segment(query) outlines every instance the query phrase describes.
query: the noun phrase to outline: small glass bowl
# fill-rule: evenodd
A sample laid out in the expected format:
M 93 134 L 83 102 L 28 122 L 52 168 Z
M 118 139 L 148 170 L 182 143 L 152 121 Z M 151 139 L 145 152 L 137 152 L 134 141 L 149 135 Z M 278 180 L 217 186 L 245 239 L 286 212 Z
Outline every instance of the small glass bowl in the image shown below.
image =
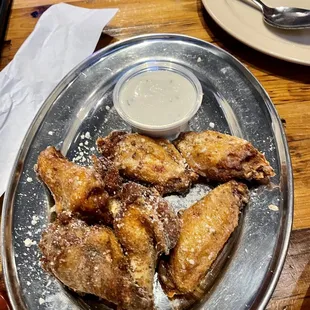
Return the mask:
M 201 85 L 198 79 L 191 71 L 184 67 L 171 62 L 157 61 L 149 61 L 151 62 L 146 62 L 135 67 L 126 72 L 117 82 L 113 91 L 113 101 L 116 110 L 122 119 L 132 126 L 133 130 L 134 131 L 153 137 L 175 138 L 181 132 L 187 130 L 189 121 L 197 112 L 201 105 L 203 94 Z M 163 125 L 150 125 L 142 123 L 135 119 L 132 119 L 123 109 L 120 102 L 120 95 L 122 88 L 128 80 L 136 76 L 145 72 L 154 71 L 160 71 L 158 70 L 174 72 L 187 79 L 193 86 L 196 92 L 196 99 L 190 111 L 183 117 L 172 123 Z

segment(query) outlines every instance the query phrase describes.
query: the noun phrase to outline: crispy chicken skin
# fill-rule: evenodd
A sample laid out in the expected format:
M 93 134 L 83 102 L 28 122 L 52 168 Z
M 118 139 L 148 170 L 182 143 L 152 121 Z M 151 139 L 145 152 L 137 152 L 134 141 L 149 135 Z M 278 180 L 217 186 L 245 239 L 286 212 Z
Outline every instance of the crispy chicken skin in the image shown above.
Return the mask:
M 95 171 L 99 173 L 103 180 L 106 191 L 112 196 L 117 194 L 120 189 L 122 185 L 122 179 L 119 174 L 118 170 L 113 163 L 106 158 L 102 157 L 99 158 L 94 155 L 91 156 L 91 157 Z
M 121 174 L 130 179 L 142 182 L 154 186 L 161 194 L 165 194 L 175 192 L 185 192 L 198 177 L 187 165 L 185 161 L 173 145 L 168 140 L 162 139 L 154 139 L 138 134 L 132 134 L 124 132 L 112 132 L 108 137 L 97 139 L 97 146 L 102 155 L 113 161 L 119 170 Z
M 206 131 L 202 132 L 189 132 L 181 134 L 174 143 L 176 147 L 181 153 L 186 160 L 189 166 L 198 174 L 212 181 L 225 182 L 235 178 L 240 179 L 253 180 L 265 182 L 271 177 L 275 175 L 273 170 L 269 163 L 265 158 L 264 155 L 254 148 L 252 144 L 245 140 L 232 136 L 213 131 Z
M 141 185 L 134 183 L 128 183 L 123 186 L 121 195 L 122 203 L 122 207 L 115 219 L 114 224 L 114 229 L 119 241 L 124 249 L 129 261 L 131 274 L 138 286 L 147 290 L 151 296 L 153 293 L 153 280 L 158 256 L 162 253 L 168 254 L 170 249 L 174 247 L 178 239 L 179 233 L 179 221 L 177 216 L 166 201 L 162 198 L 156 190 L 147 188 Z
M 166 293 L 170 298 L 175 295 L 192 293 L 196 289 L 232 233 L 238 224 L 239 210 L 248 200 L 248 190 L 246 185 L 235 181 L 231 181 L 216 188 L 195 204 L 183 212 L 180 217 L 181 225 L 180 236 L 176 246 L 172 251 L 167 260 L 161 260 L 159 268 L 159 278 L 163 288 Z
M 81 220 L 71 217 L 70 212 L 64 212 L 58 215 L 58 219 L 49 226 L 42 236 L 39 246 L 43 255 L 41 260 L 43 268 L 61 281 L 65 285 L 77 292 L 93 294 L 117 305 L 117 309 L 153 309 L 153 304 L 152 300 L 143 289 L 139 288 L 134 282 L 127 268 L 127 262 L 120 245 L 114 233 L 111 229 L 104 226 L 89 226 Z
M 65 210 L 75 212 L 87 216 L 92 216 L 102 220 L 106 223 L 111 223 L 112 219 L 110 212 L 107 207 L 109 196 L 108 191 L 113 192 L 119 185 L 120 181 L 119 176 L 117 177 L 115 169 L 114 170 L 104 161 L 93 157 L 96 170 L 92 167 L 83 167 L 71 162 L 67 159 L 54 147 L 48 147 L 41 152 L 38 158 L 37 164 L 35 169 L 39 177 L 47 186 L 50 190 L 55 200 L 56 212 L 59 213 Z

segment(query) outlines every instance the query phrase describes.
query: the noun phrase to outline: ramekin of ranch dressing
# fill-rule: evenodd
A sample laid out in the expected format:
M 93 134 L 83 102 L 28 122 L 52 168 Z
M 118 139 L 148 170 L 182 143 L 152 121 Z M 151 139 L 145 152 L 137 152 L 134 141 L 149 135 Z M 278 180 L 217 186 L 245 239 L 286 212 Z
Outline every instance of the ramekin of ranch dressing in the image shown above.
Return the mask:
M 114 106 L 121 117 L 132 126 L 135 131 L 154 137 L 161 137 L 172 138 L 178 135 L 182 131 L 187 129 L 189 120 L 195 115 L 201 104 L 203 95 L 201 84 L 195 75 L 189 70 L 182 66 L 173 63 L 160 61 L 156 62 L 149 62 L 139 65 L 128 71 L 120 78 L 115 87 L 113 93 Z

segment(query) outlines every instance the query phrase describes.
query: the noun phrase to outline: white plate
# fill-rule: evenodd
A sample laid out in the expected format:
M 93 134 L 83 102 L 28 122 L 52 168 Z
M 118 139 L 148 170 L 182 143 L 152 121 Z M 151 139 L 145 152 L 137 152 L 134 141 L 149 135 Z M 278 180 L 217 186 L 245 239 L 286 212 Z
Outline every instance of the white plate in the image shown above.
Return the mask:
M 205 7 L 208 12 L 218 25 L 234 37 L 247 45 L 262 52 L 277 58 L 305 65 L 310 65 L 310 29 L 296 30 L 283 30 L 272 27 L 268 25 L 263 21 L 263 17 L 261 13 L 250 0 L 202 0 Z M 310 9 L 310 0 L 265 0 L 266 4 L 272 7 L 283 6 L 297 7 Z

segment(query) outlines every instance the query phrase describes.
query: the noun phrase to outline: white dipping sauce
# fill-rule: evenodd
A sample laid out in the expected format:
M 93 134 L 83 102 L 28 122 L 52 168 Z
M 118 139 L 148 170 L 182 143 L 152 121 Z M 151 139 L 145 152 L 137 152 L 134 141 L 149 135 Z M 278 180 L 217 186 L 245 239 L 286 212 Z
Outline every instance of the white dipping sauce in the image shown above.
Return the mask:
M 167 125 L 176 122 L 180 120 L 190 113 L 195 105 L 197 95 L 196 90 L 191 82 L 180 74 L 170 71 L 158 70 L 160 71 L 149 71 L 141 73 L 131 78 L 125 82 L 120 91 L 119 96 L 119 101 L 122 109 L 128 117 L 137 122 L 148 125 Z

